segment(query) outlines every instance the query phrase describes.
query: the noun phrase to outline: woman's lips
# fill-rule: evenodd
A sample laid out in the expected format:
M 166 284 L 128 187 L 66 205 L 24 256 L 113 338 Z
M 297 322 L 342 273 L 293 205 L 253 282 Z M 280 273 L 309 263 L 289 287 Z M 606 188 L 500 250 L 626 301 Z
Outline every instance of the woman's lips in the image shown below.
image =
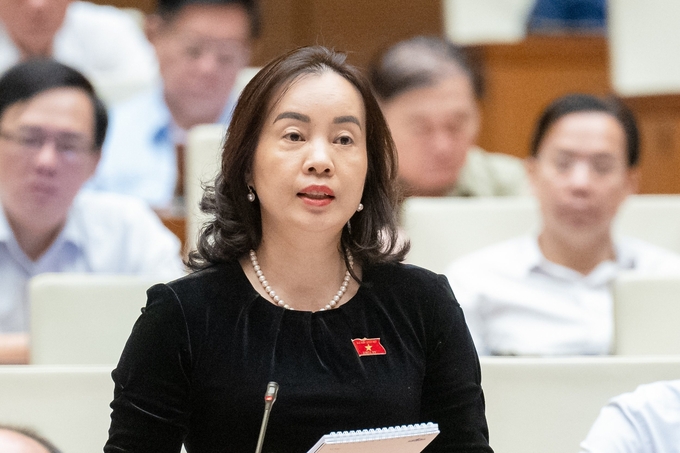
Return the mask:
M 297 195 L 307 204 L 314 206 L 325 206 L 331 203 L 335 199 L 334 192 L 326 186 L 314 185 L 303 188 Z

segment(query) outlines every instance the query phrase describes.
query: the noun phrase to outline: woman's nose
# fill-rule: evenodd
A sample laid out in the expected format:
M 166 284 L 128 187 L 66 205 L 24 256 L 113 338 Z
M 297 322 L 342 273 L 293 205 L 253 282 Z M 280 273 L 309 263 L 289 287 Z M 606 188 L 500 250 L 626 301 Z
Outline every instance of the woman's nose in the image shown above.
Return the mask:
M 312 140 L 309 144 L 309 153 L 305 165 L 305 171 L 311 173 L 331 175 L 334 171 L 333 161 L 331 157 L 331 145 L 324 139 L 319 138 Z

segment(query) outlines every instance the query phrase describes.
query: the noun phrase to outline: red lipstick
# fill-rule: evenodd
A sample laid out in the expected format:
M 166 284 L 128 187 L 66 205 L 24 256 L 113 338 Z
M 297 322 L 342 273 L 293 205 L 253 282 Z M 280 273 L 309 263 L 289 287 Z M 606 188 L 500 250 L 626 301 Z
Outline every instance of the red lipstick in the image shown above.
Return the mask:
M 310 185 L 301 190 L 297 195 L 299 197 L 307 204 L 313 206 L 325 206 L 331 203 L 335 197 L 333 191 L 329 187 L 322 185 Z

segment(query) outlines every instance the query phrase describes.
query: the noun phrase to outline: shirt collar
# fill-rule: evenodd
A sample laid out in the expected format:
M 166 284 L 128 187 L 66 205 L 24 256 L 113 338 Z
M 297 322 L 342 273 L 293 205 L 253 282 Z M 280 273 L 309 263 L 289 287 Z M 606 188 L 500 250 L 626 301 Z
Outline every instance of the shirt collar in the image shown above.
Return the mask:
M 54 250 L 69 244 L 79 249 L 83 249 L 86 238 L 84 229 L 78 215 L 73 214 L 78 211 L 76 205 L 78 198 L 77 196 L 68 212 L 66 223 L 57 237 L 47 250 L 37 262 L 44 257 L 50 255 Z M 0 203 L 0 243 L 6 243 L 7 247 L 16 249 L 26 256 L 20 247 L 6 217 L 4 210 Z
M 614 261 L 610 260 L 601 261 L 589 274 L 584 275 L 572 269 L 550 261 L 543 255 L 538 243 L 538 235 L 534 235 L 527 238 L 528 244 L 525 248 L 526 252 L 524 256 L 524 266 L 518 268 L 518 272 L 522 273 L 521 277 L 525 277 L 530 273 L 543 273 L 563 280 L 580 281 L 594 286 L 607 283 L 614 279 L 620 270 L 635 268 L 635 258 L 629 249 L 622 245 L 619 241 L 615 241 L 614 246 L 616 256 Z

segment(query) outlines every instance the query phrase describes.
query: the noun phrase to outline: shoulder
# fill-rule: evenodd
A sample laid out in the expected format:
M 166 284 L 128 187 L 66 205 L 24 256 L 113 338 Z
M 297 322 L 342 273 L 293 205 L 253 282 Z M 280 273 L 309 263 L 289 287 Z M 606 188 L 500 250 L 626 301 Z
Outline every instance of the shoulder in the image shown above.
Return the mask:
M 413 309 L 422 315 L 444 309 L 459 306 L 457 302 L 446 277 L 415 265 L 398 263 L 399 264 L 383 264 L 371 266 L 367 273 L 364 284 L 378 299 L 398 305 L 407 311 Z
M 632 392 L 624 393 L 613 398 L 610 403 L 633 413 L 654 412 L 665 407 L 676 411 L 680 411 L 680 380 L 673 380 L 671 381 L 661 381 L 640 385 Z M 678 427 L 680 429 L 680 417 L 677 417 Z
M 636 271 L 658 273 L 676 273 L 680 272 L 680 255 L 674 252 L 639 239 L 630 237 L 622 237 L 617 240 L 616 245 L 618 253 L 622 255 L 622 259 L 629 262 L 632 268 Z
M 74 1 L 68 6 L 66 20 L 75 22 L 79 25 L 85 26 L 91 29 L 97 29 L 97 27 L 105 26 L 108 28 L 112 27 L 127 28 L 139 28 L 132 15 L 125 12 L 118 8 L 107 5 L 100 5 L 83 1 Z M 106 31 L 99 29 L 99 33 Z
M 78 194 L 74 201 L 74 208 L 81 216 L 89 221 L 104 224 L 109 224 L 112 229 L 124 225 L 134 228 L 141 222 L 149 220 L 154 224 L 160 224 L 160 221 L 152 210 L 142 201 L 137 198 L 114 193 L 89 191 L 85 190 Z
M 144 117 L 154 112 L 161 112 L 164 116 L 168 110 L 162 99 L 162 89 L 158 84 L 137 94 L 123 101 L 114 104 L 109 110 L 110 116 L 115 120 L 120 121 L 124 118 L 132 116 L 135 121 L 140 117 Z
M 104 147 L 105 153 L 115 147 L 115 152 L 128 156 L 140 151 L 145 151 L 147 146 L 153 142 L 159 132 L 170 123 L 170 113 L 162 98 L 162 88 L 159 84 L 135 95 L 128 99 L 114 104 L 109 110 L 109 126 Z
M 162 223 L 158 217 L 147 204 L 138 198 L 114 193 L 84 190 L 75 198 L 71 213 L 92 242 L 100 241 L 118 248 L 141 247 L 149 252 L 154 245 L 163 244 L 179 253 L 179 240 Z
M 216 309 L 222 311 L 240 311 L 243 306 L 257 299 L 258 294 L 249 282 L 243 272 L 237 260 L 224 263 L 216 264 L 189 274 L 166 284 L 158 291 L 171 291 L 185 311 L 188 316 L 202 318 L 208 310 Z
M 535 238 L 530 235 L 516 237 L 512 239 L 494 244 L 488 246 L 452 261 L 447 268 L 445 273 L 450 278 L 457 275 L 478 275 L 483 274 L 487 275 L 491 273 L 502 274 L 515 272 L 518 267 L 523 267 L 522 262 L 535 254 L 536 250 Z
M 470 190 L 473 195 L 519 195 L 528 193 L 528 182 L 523 160 L 506 154 L 488 152 L 478 147 L 474 147 L 468 151 L 465 164 L 461 172 L 461 183 L 470 185 Z

